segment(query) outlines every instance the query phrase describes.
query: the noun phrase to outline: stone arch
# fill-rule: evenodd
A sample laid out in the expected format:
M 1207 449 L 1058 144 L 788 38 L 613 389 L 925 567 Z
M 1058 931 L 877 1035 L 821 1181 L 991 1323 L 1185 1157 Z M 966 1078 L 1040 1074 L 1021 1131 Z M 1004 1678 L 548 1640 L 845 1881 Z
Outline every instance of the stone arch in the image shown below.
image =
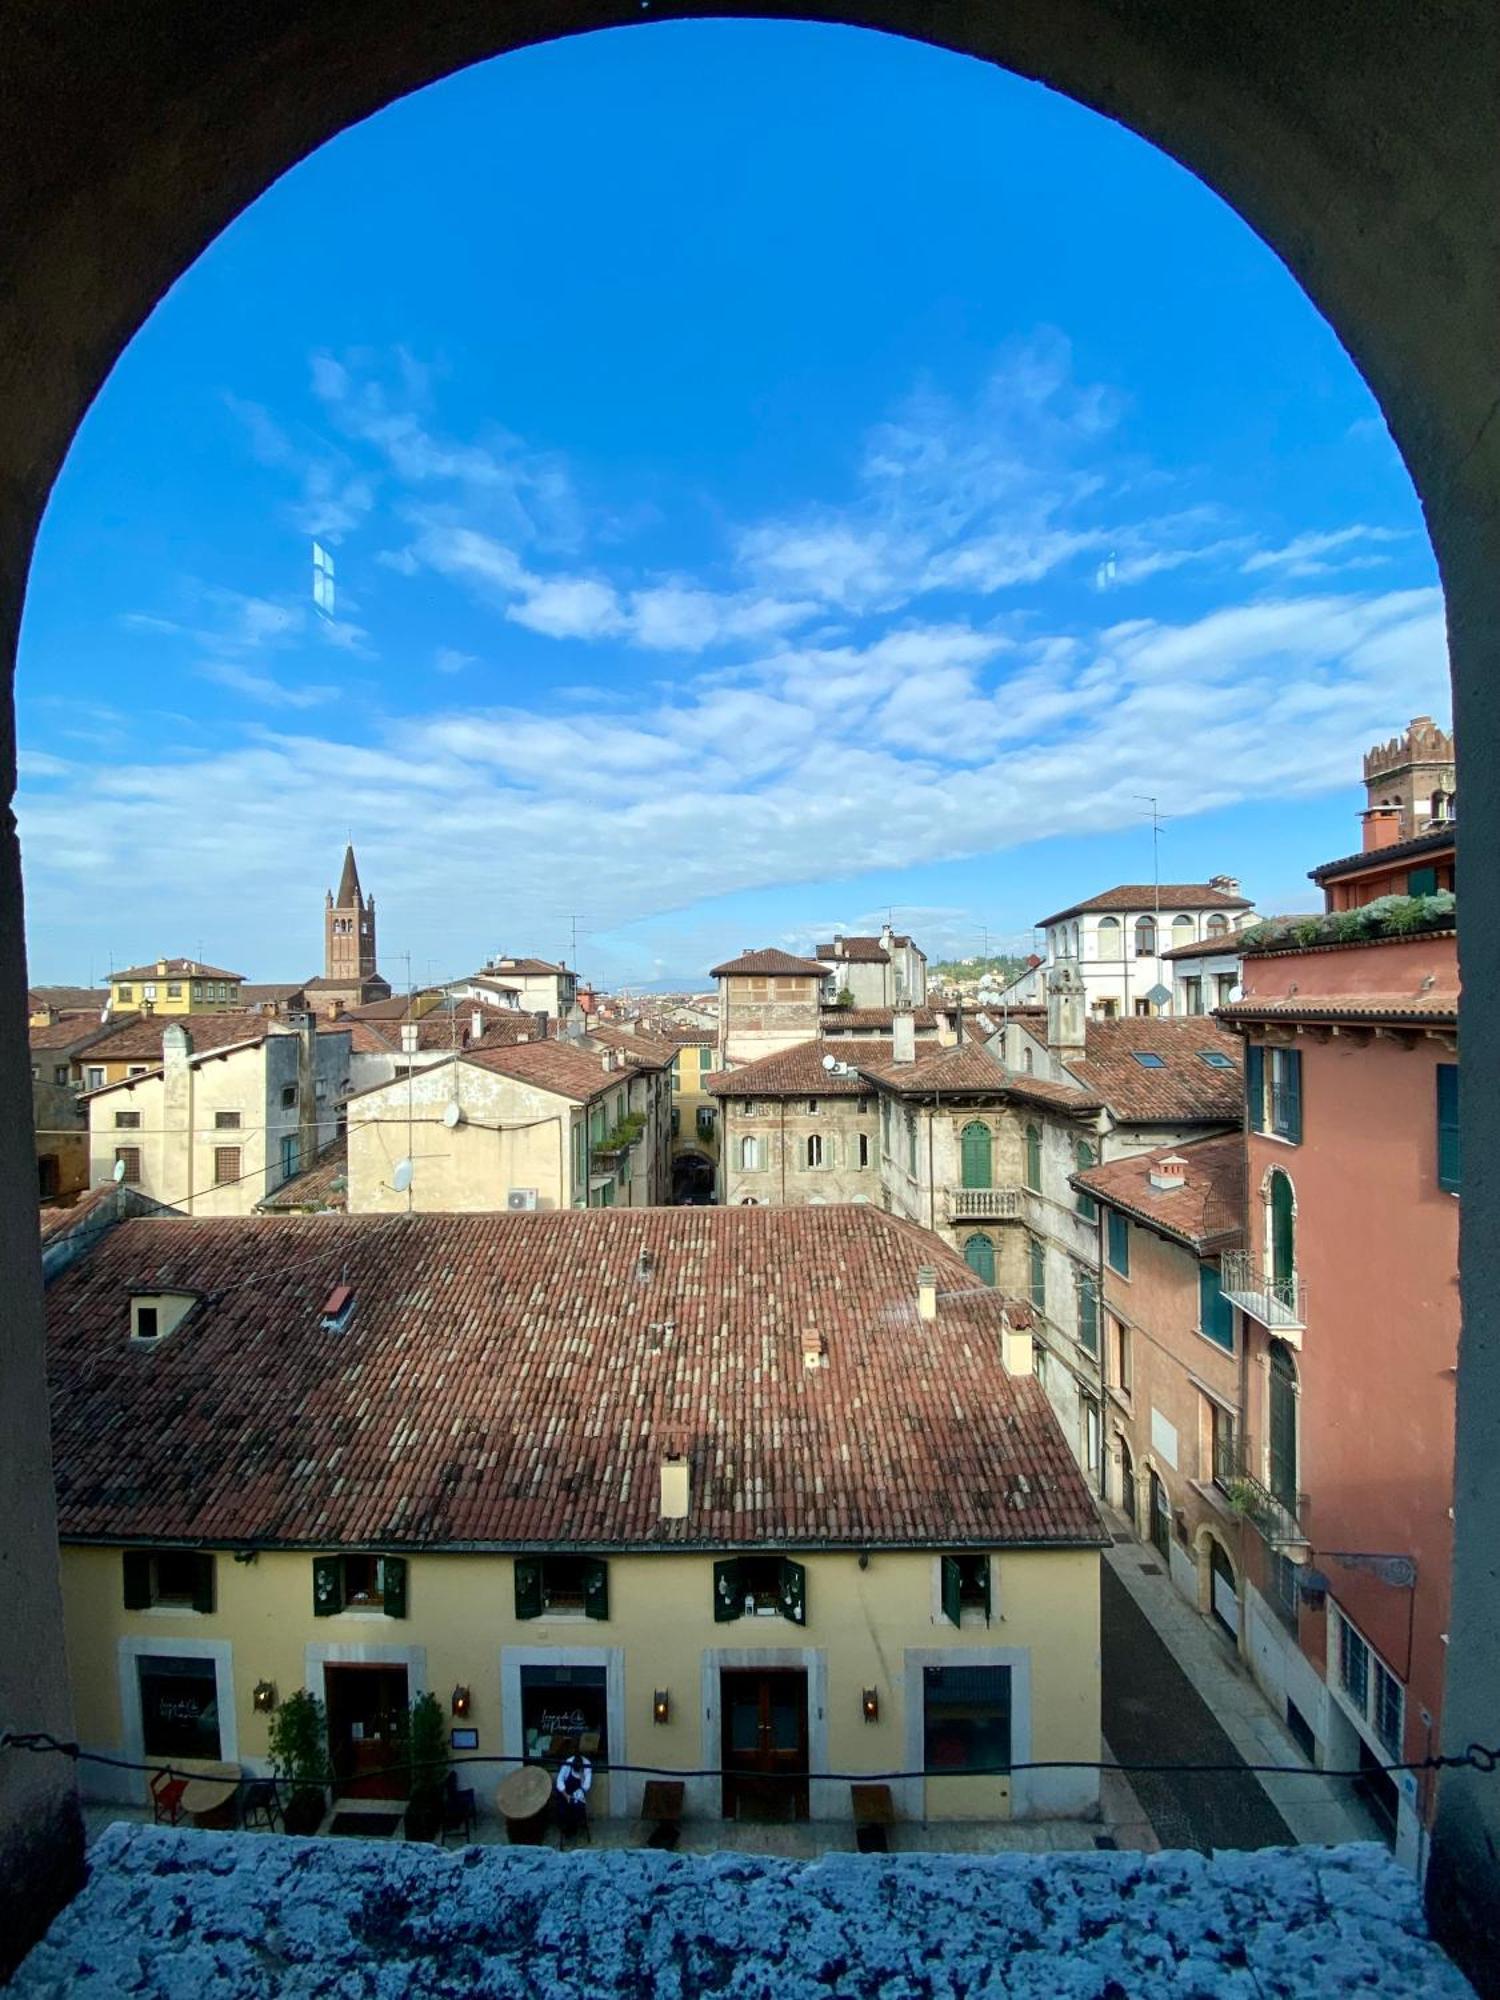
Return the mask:
M 1198 1610 L 1205 1616 L 1217 1616 L 1220 1624 L 1230 1629 L 1237 1643 L 1240 1629 L 1237 1610 L 1233 1626 L 1224 1614 L 1226 1607 L 1222 1605 L 1216 1610 L 1214 1587 L 1215 1550 L 1219 1553 L 1222 1567 L 1227 1565 L 1237 1605 L 1240 1597 L 1241 1570 L 1226 1535 L 1211 1522 L 1203 1522 L 1195 1531 L 1193 1544 L 1196 1572 Z
M 1377 398 L 1422 497 L 1447 595 L 1469 841 L 1487 851 L 1500 839 L 1500 780 L 1492 776 L 1500 730 L 1500 632 L 1490 615 L 1490 582 L 1500 564 L 1500 423 L 1496 423 L 1492 300 L 1500 284 L 1500 251 L 1491 228 L 1500 19 L 1485 0 L 1417 10 L 1406 0 L 1330 0 L 1328 7 L 1265 9 L 1264 0 L 1223 0 L 1212 10 L 1120 7 L 1117 0 L 1013 0 L 1006 7 L 932 9 L 908 0 L 761 0 L 756 13 L 843 22 L 911 36 L 1003 66 L 1122 123 L 1194 172 L 1274 248 L 1343 342 Z M 652 0 L 429 0 L 321 0 L 318 7 L 204 10 L 199 0 L 154 0 L 147 8 L 109 11 L 38 0 L 35 28 L 10 51 L 11 114 L 0 131 L 0 664 L 12 665 L 31 547 L 50 488 L 85 410 L 132 333 L 209 242 L 285 171 L 350 124 L 470 63 L 562 35 L 653 21 Z M 12 1443 L 3 1497 L 26 1529 L 14 1552 L 6 1682 L 37 1691 L 31 1723 L 69 1735 L 49 1492 L 27 1064 L 19 1007 L 25 979 L 18 849 L 11 824 L 0 829 L 0 992 L 11 996 L 1 1034 L 0 1259 L 18 1274 L 0 1380 Z M 14 1950 L 43 1926 L 81 1867 L 81 1835 L 66 1783 L 37 1758 L 0 1774 L 0 1929 Z M 1449 1772 L 1428 1888 L 1436 1921 L 1464 1913 L 1478 1970 L 1500 1949 L 1499 1803 L 1482 1775 Z M 1490 1410 L 1500 1401 L 1500 1350 L 1465 1352 L 1458 1403 L 1459 1479 L 1472 1518 L 1460 1546 L 1454 1639 L 1493 1617 L 1488 1552 L 1500 1527 L 1500 1485 L 1488 1462 Z M 1450 1648 L 1445 1728 L 1451 1744 L 1485 1736 L 1492 1662 L 1474 1639 Z M 1466 905 L 1465 986 L 1472 995 L 1500 987 L 1500 889 L 1476 876 Z M 1483 1189 L 1465 1206 L 1464 1295 L 1472 1310 L 1484 1309 L 1500 1279 L 1500 1256 Z M 1500 1073 L 1500 1026 L 1466 1004 L 1467 1061 L 1481 1078 Z M 0 760 L 6 802 L 14 787 L 14 738 L 7 713 Z M 727 0 L 683 13 L 743 13 Z

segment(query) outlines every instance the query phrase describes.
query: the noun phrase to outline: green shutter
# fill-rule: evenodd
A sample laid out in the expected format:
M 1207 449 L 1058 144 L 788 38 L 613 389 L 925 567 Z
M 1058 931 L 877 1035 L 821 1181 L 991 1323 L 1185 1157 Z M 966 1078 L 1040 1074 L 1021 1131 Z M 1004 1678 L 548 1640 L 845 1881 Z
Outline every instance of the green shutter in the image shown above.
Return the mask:
M 212 1613 L 215 1608 L 215 1559 L 212 1553 L 204 1553 L 197 1558 L 198 1565 L 193 1594 L 193 1609 L 200 1613 Z
M 964 1126 L 961 1135 L 961 1175 L 963 1188 L 981 1190 L 989 1189 L 992 1184 L 992 1143 L 989 1128 L 981 1122 L 975 1121 Z
M 990 1554 L 986 1553 L 978 1558 L 983 1605 L 986 1624 L 990 1622 L 992 1604 L 991 1563 Z
M 335 1556 L 313 1558 L 314 1616 L 327 1616 L 340 1612 L 343 1608 L 344 1598 L 342 1558 Z
M 1301 1078 L 1301 1051 L 1289 1050 L 1282 1051 L 1280 1106 L 1276 1130 L 1278 1134 L 1293 1143 L 1302 1143 Z
M 1032 1307 L 1039 1312 L 1044 1312 L 1046 1300 L 1045 1285 L 1045 1248 L 1041 1242 L 1032 1237 L 1028 1243 L 1029 1275 L 1029 1294 Z
M 530 1620 L 542 1616 L 544 1608 L 541 1558 L 519 1557 L 514 1560 L 514 1581 L 515 1615 L 518 1620 Z
M 1025 1128 L 1025 1186 L 1032 1191 L 1041 1192 L 1042 1158 L 1042 1142 L 1039 1128 L 1032 1123 Z
M 961 1578 L 960 1565 L 954 1557 L 944 1555 L 941 1559 L 941 1596 L 942 1612 L 945 1619 L 956 1627 L 961 1624 Z
M 1094 1197 L 1082 1190 L 1075 1190 L 1075 1210 L 1082 1219 L 1091 1222 L 1096 1221 L 1098 1210 Z M 1084 1171 L 1096 1164 L 1095 1151 L 1086 1141 L 1079 1141 L 1074 1149 L 1077 1170 Z
M 586 1558 L 583 1563 L 584 1595 L 585 1615 L 591 1619 L 606 1621 L 609 1615 L 608 1580 L 608 1564 L 604 1559 Z
M 970 1235 L 963 1244 L 964 1259 L 969 1268 L 987 1284 L 992 1285 L 996 1282 L 995 1250 L 992 1239 L 986 1234 L 979 1232 Z
M 1233 1307 L 1223 1292 L 1221 1273 L 1218 1267 L 1206 1263 L 1199 1266 L 1200 1296 L 1200 1330 L 1205 1336 L 1228 1352 L 1233 1352 Z
M 1436 1069 L 1437 1112 L 1438 1185 L 1442 1190 L 1458 1193 L 1460 1185 L 1460 1142 L 1458 1088 L 1458 1066 L 1454 1064 L 1437 1064 Z
M 1122 1276 L 1129 1276 L 1129 1220 L 1121 1211 L 1110 1210 L 1108 1217 L 1108 1261 L 1111 1267 Z
M 1245 1053 L 1245 1074 L 1249 1130 L 1262 1133 L 1265 1128 L 1264 1104 L 1265 1090 L 1265 1048 L 1258 1044 L 1247 1045 Z
M 713 1568 L 713 1605 L 715 1622 L 733 1622 L 741 1617 L 743 1608 L 743 1592 L 740 1579 L 740 1565 L 737 1558 L 715 1561 Z
M 383 1607 L 386 1616 L 404 1619 L 407 1615 L 408 1591 L 408 1564 L 405 1558 L 387 1556 L 381 1560 Z
M 1436 867 L 1425 867 L 1409 871 L 1407 883 L 1407 894 L 1412 897 L 1436 895 L 1438 887 Z
M 789 1559 L 783 1559 L 780 1568 L 780 1604 L 782 1615 L 802 1627 L 806 1625 L 806 1566 Z
M 1079 1273 L 1077 1291 L 1079 1342 L 1090 1355 L 1097 1355 L 1099 1346 L 1098 1297 L 1095 1280 L 1089 1273 Z
M 151 1557 L 148 1551 L 128 1550 L 123 1552 L 123 1608 L 133 1610 L 148 1608 L 152 1602 L 151 1579 Z

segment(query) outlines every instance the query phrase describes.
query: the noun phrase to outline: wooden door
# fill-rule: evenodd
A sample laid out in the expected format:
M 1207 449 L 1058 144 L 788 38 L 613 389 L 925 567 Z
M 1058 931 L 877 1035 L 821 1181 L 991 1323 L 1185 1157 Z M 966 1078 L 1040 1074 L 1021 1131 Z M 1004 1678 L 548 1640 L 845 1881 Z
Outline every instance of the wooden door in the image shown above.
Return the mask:
M 325 1670 L 329 1749 L 337 1792 L 344 1796 L 374 1798 L 405 1798 L 408 1794 L 409 1699 L 407 1669 L 401 1665 L 327 1664 Z
M 1170 1508 L 1165 1488 L 1158 1475 L 1153 1470 L 1150 1475 L 1150 1539 L 1165 1562 L 1170 1562 L 1170 1539 L 1171 1531 Z
M 808 1818 L 808 1733 L 807 1678 L 804 1670 L 750 1670 L 725 1670 L 721 1676 L 723 1807 L 725 1817 L 778 1822 Z
M 1297 1399 L 1295 1365 L 1286 1342 L 1271 1340 L 1268 1394 L 1269 1487 L 1274 1497 L 1291 1513 L 1296 1514 L 1298 1490 L 1297 1457 Z

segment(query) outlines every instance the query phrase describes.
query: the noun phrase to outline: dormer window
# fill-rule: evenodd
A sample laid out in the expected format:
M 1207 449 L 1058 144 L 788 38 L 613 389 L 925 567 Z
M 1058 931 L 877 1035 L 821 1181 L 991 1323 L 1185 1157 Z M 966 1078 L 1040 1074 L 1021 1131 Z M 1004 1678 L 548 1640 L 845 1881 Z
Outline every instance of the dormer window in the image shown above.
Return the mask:
M 346 1283 L 341 1283 L 333 1289 L 324 1303 L 320 1323 L 322 1330 L 330 1332 L 341 1332 L 346 1328 L 352 1318 L 356 1302 L 354 1288 Z
M 163 1292 L 143 1291 L 132 1294 L 130 1302 L 131 1322 L 131 1341 L 144 1345 L 156 1345 L 173 1332 L 198 1302 L 200 1295 L 195 1292 Z

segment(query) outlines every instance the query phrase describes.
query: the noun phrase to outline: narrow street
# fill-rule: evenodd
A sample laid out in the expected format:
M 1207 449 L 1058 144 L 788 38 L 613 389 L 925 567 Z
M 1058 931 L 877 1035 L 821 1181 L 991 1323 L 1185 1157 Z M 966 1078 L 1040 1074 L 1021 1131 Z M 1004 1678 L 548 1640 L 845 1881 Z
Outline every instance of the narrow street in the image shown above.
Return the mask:
M 1243 1765 L 1243 1758 L 1108 1563 L 1101 1565 L 1102 1733 L 1121 1766 L 1157 1760 Z M 1131 1771 L 1130 1784 L 1164 1847 L 1245 1849 L 1293 1843 L 1294 1836 L 1254 1776 L 1241 1772 L 1180 1776 Z

